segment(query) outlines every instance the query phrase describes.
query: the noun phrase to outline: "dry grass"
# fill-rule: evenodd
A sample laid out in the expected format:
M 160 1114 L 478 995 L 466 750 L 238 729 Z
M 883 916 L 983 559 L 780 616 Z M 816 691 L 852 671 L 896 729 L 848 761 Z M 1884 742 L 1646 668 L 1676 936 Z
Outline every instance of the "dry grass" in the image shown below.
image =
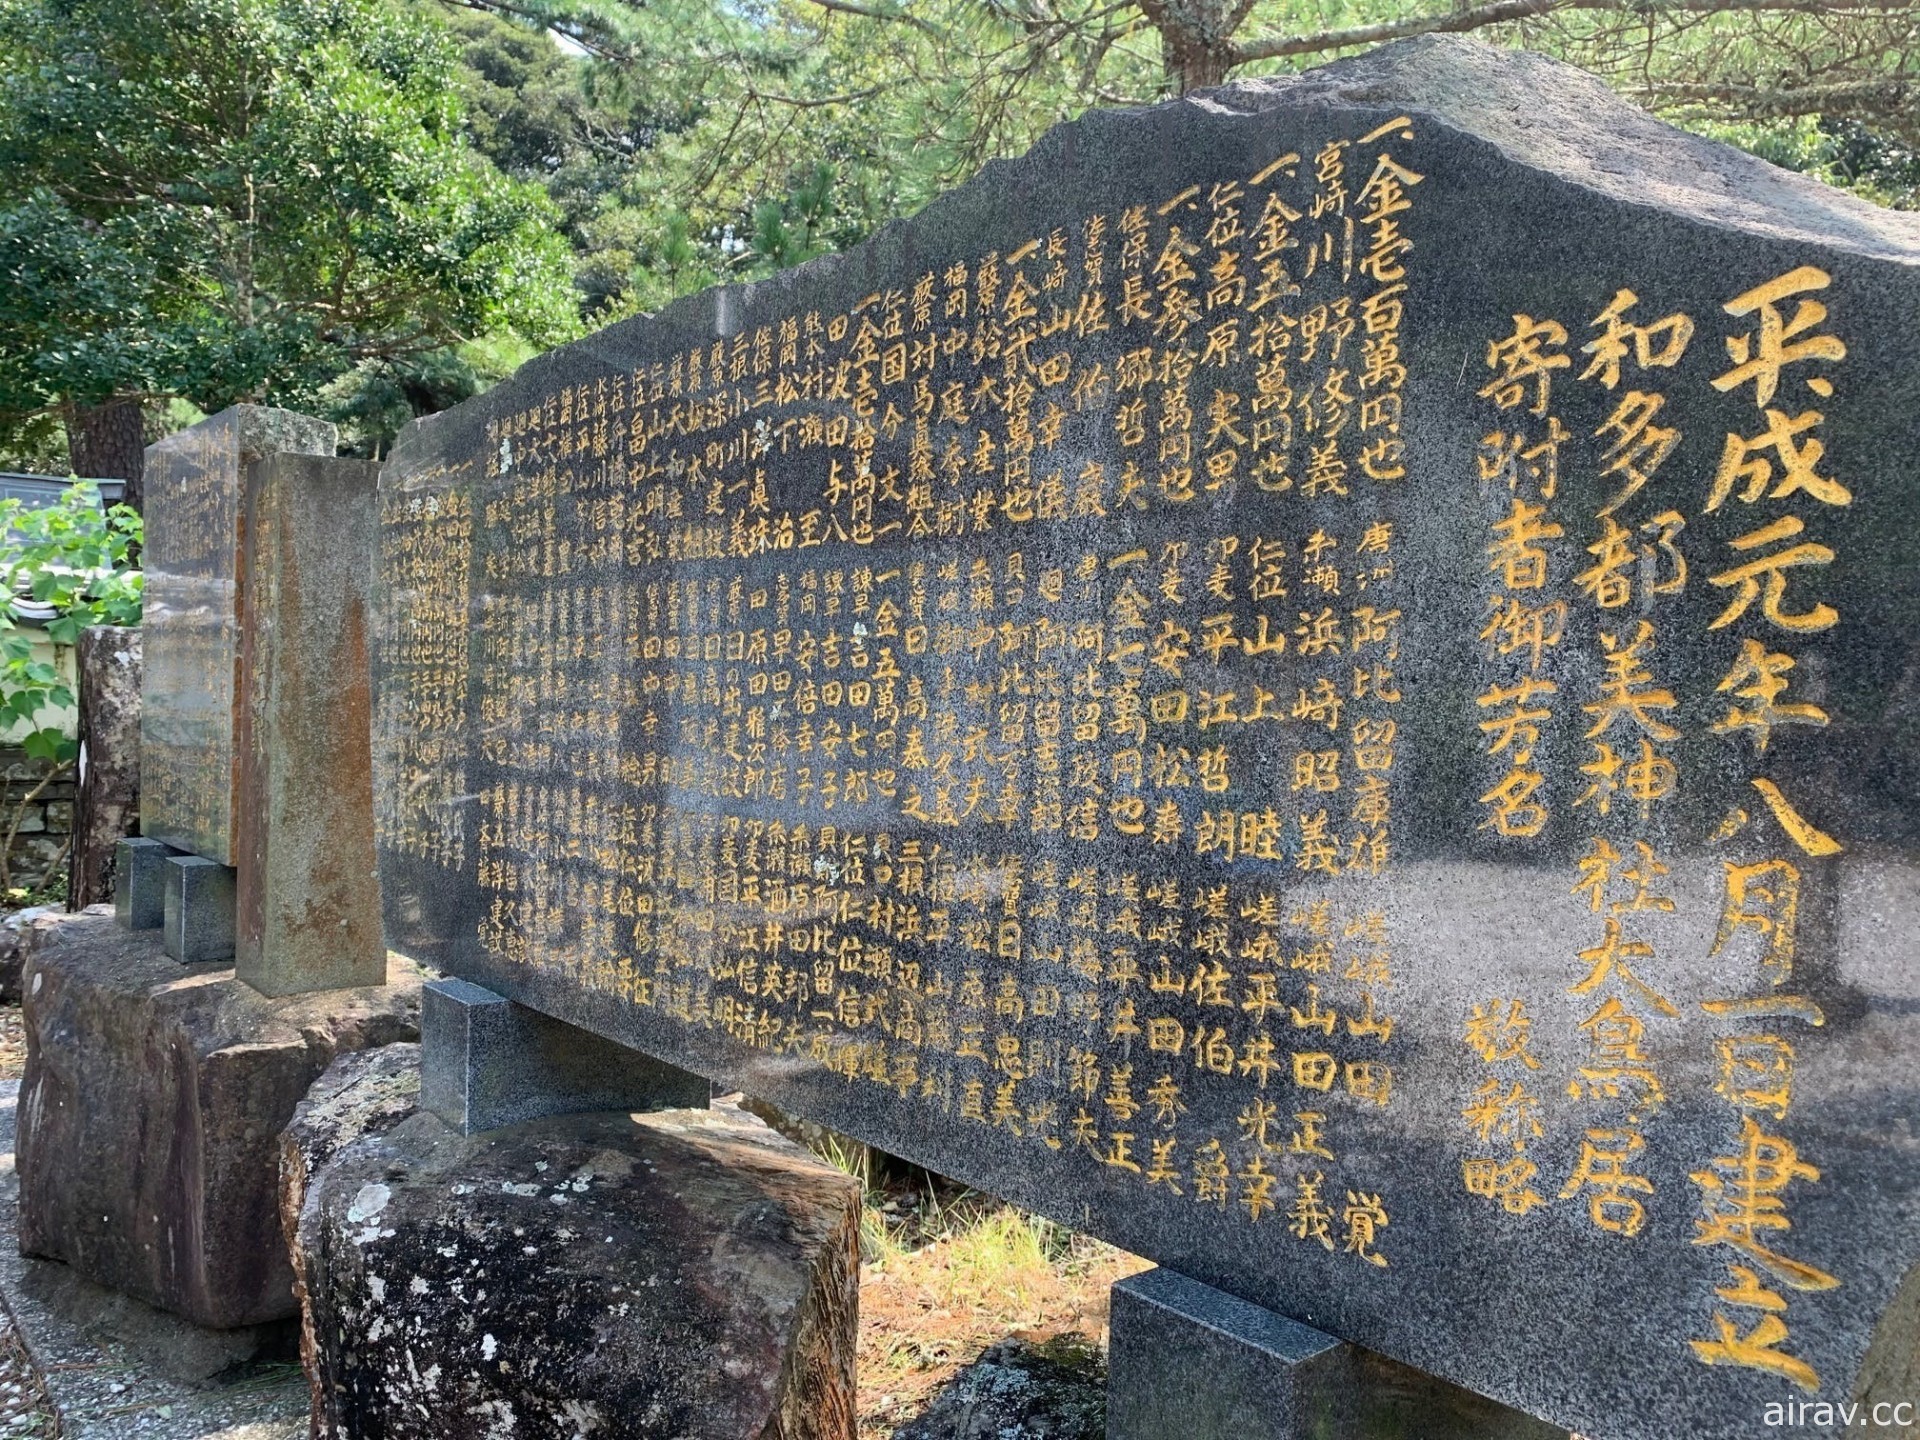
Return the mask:
M 860 1306 L 859 1375 L 862 1440 L 886 1440 L 897 1426 L 921 1413 L 938 1390 L 989 1346 L 1011 1335 L 1038 1343 L 1067 1334 L 1105 1348 L 1109 1285 L 1146 1267 L 1149 1262 L 998 1201 L 966 1192 L 944 1204 L 931 1188 L 912 1205 L 893 1197 L 870 1195 L 863 1230 L 865 1258 Z

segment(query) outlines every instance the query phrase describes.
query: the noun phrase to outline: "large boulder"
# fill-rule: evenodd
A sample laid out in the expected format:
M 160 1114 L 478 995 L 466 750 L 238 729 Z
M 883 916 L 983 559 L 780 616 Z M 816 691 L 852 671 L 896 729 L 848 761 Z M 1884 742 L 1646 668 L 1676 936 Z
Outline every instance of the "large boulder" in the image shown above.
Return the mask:
M 990 1347 L 943 1386 L 922 1414 L 893 1431 L 893 1440 L 1104 1440 L 1106 1429 L 1106 1368 L 1101 1350 L 1086 1337 L 1068 1333 L 1038 1343 L 1015 1335 Z
M 395 961 L 390 985 L 269 1000 L 235 979 L 230 965 L 183 966 L 163 955 L 159 931 L 125 931 L 100 911 L 38 918 L 28 927 L 23 979 L 27 1061 L 19 1108 L 20 1246 L 24 1254 L 66 1261 L 87 1278 L 211 1328 L 232 1328 L 288 1318 L 298 1311 L 278 1213 L 278 1137 L 311 1085 L 338 1055 L 417 1038 L 420 977 L 412 967 Z
M 393 1123 L 406 1081 L 385 1056 L 345 1060 L 314 1092 L 283 1140 L 288 1206 L 299 1213 L 296 1232 L 318 1435 L 389 1440 L 622 1440 L 854 1440 L 859 1186 L 737 1109 L 571 1114 L 465 1137 L 424 1111 Z
M 315 1329 L 316 1307 L 311 1301 L 314 1282 L 328 1274 L 325 1264 L 316 1265 L 298 1242 L 300 1220 L 314 1179 L 338 1153 L 357 1142 L 378 1139 L 418 1112 L 421 1088 L 420 1045 L 407 1042 L 340 1056 L 311 1088 L 280 1139 L 280 1213 L 295 1278 L 293 1287 L 301 1309 L 300 1354 L 311 1385 L 312 1435 L 339 1433 L 328 1428 L 327 1382 L 322 1382 L 323 1346 Z

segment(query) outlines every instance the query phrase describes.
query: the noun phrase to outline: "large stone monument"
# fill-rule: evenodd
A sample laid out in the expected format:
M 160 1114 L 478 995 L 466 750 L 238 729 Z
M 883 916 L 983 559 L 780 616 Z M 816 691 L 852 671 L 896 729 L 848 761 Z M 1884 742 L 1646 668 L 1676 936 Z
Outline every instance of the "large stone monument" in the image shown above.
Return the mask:
M 26 955 L 27 1055 L 18 1134 L 22 1248 L 208 1327 L 230 1329 L 289 1318 L 297 1308 L 277 1211 L 278 1134 L 311 1084 L 338 1054 L 417 1037 L 419 975 L 406 966 L 388 987 L 372 843 L 366 612 L 372 562 L 374 466 L 332 459 L 333 427 L 308 417 L 243 405 L 150 448 L 146 510 L 148 597 L 141 692 L 143 837 L 120 844 L 114 920 L 89 912 L 34 931 Z
M 1920 747 L 1908 714 L 1920 599 L 1906 572 L 1920 529 L 1908 471 L 1920 445 L 1920 224 L 1657 123 L 1565 66 L 1460 40 L 1422 40 L 1308 74 L 1080 120 L 846 256 L 689 300 L 539 359 L 490 394 L 410 427 L 383 471 L 374 657 L 378 841 L 390 942 L 462 980 L 1087 1228 L 1195 1282 L 1600 1440 L 1754 1436 L 1770 1406 L 1879 1397 L 1912 1363 L 1920 1237 L 1911 1118 L 1920 1099 Z M 1248 1333 L 1248 1367 L 1169 1368 L 1165 1386 L 1214 1387 L 1318 1350 Z M 1130 1308 L 1166 1326 L 1186 1286 Z

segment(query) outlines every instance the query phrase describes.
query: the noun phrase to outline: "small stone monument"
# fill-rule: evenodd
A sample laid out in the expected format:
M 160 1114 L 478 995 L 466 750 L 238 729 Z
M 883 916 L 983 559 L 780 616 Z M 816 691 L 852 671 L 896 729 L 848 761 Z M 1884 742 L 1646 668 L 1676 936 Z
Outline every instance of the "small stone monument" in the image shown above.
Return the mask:
M 339 1053 L 417 1037 L 419 974 L 403 965 L 388 987 L 372 845 L 366 604 L 372 557 L 374 466 L 332 459 L 333 427 L 308 417 L 243 405 L 151 447 L 146 509 L 148 581 L 141 716 L 143 835 L 119 845 L 115 922 L 81 914 L 31 936 L 25 1006 L 29 1049 L 18 1134 L 22 1248 L 208 1327 L 229 1328 L 289 1318 L 296 1310 L 277 1214 L 277 1136 L 310 1084 Z
M 146 486 L 144 661 L 141 720 L 143 836 L 230 868 L 243 806 L 236 738 L 246 695 L 240 670 L 246 553 L 244 542 L 247 467 L 279 451 L 331 457 L 335 439 L 333 426 L 292 412 L 239 405 L 149 447 Z M 180 920 L 168 938 L 168 953 L 184 963 L 227 959 L 233 955 L 232 894 L 203 886 L 209 914 L 202 924 L 199 908 L 187 903 L 187 880 L 165 871 L 179 903 Z
M 270 996 L 384 983 L 386 974 L 373 843 L 367 607 L 374 529 L 373 496 L 377 465 L 278 453 L 255 463 L 248 471 L 245 504 L 248 561 L 240 658 L 246 689 L 236 725 L 237 793 L 246 799 L 235 819 L 236 906 L 235 962 L 237 978 Z

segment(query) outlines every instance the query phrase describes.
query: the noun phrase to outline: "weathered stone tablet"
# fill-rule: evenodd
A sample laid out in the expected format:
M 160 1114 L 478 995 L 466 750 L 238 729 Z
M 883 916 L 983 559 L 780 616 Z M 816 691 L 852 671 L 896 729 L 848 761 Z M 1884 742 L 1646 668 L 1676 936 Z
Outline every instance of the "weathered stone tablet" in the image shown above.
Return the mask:
M 238 598 L 243 577 L 242 488 L 246 464 L 276 451 L 332 456 L 335 438 L 333 425 L 291 412 L 239 405 L 147 448 L 145 485 L 145 655 L 141 726 L 143 835 L 232 866 L 238 759 L 234 741 L 236 706 L 240 703 Z
M 367 654 L 368 604 L 373 559 L 377 465 L 362 461 L 281 454 L 268 456 L 247 467 L 243 505 L 247 554 L 239 664 L 246 686 L 235 735 L 237 789 L 244 798 L 235 819 L 235 955 L 238 977 L 268 995 L 383 984 L 386 973 L 374 851 L 369 736 L 371 699 Z
M 1185 1274 L 1594 1437 L 1752 1437 L 1780 1403 L 1847 1400 L 1911 1363 L 1920 1255 L 1920 1001 L 1914 456 L 1920 452 L 1920 225 L 1658 124 L 1566 67 L 1457 40 L 1431 40 L 1146 111 L 1091 114 L 842 258 L 693 299 L 542 358 L 488 396 L 410 428 L 383 474 L 375 716 L 379 839 L 389 941 L 420 960 L 1090 1229 Z

